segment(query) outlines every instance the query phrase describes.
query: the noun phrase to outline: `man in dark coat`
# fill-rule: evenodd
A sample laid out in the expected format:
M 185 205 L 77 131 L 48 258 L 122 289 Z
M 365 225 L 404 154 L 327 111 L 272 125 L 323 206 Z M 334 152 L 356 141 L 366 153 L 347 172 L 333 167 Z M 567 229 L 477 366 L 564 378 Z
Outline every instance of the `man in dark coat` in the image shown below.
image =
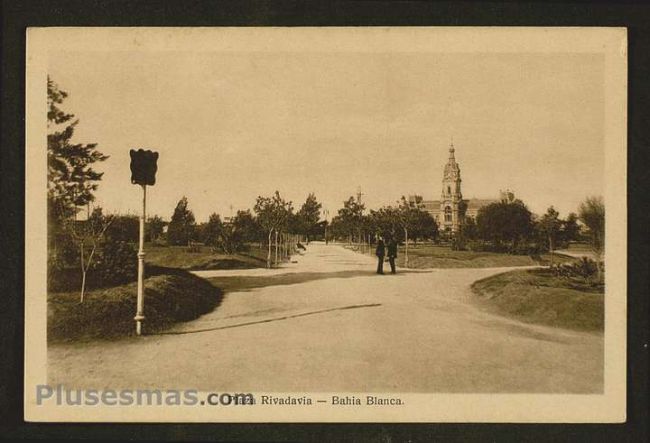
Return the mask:
M 378 238 L 377 245 L 375 253 L 378 258 L 377 274 L 384 274 L 383 269 L 383 265 L 385 254 L 385 245 L 383 240 L 380 235 Z
M 395 260 L 397 256 L 397 252 L 398 248 L 397 243 L 394 238 L 395 237 L 391 237 L 388 241 L 387 250 L 388 259 L 390 264 L 392 274 L 395 274 L 396 272 Z

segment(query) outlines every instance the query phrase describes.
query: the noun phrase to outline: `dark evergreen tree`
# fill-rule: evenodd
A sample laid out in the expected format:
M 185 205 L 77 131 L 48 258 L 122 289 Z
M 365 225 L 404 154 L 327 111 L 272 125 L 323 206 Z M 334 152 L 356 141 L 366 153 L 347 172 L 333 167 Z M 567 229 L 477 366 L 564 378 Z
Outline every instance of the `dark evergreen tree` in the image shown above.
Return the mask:
M 203 228 L 201 234 L 201 241 L 205 244 L 211 246 L 217 246 L 219 242 L 224 229 L 224 225 L 219 215 L 214 213 L 209 216 L 207 224 Z
M 155 241 L 161 238 L 163 234 L 164 228 L 166 224 L 160 216 L 154 215 L 147 220 L 147 226 L 145 232 L 145 241 Z
M 48 133 L 47 137 L 48 159 L 48 207 L 51 223 L 66 219 L 74 215 L 79 207 L 84 207 L 94 200 L 94 193 L 103 174 L 93 169 L 95 163 L 105 161 L 108 157 L 96 149 L 97 144 L 81 144 L 72 142 L 75 128 L 80 121 L 72 114 L 67 113 L 59 107 L 68 95 L 65 91 L 60 90 L 56 84 L 48 77 L 47 83 L 48 105 Z
M 188 209 L 188 200 L 184 195 L 177 205 L 170 221 L 167 234 L 168 238 L 168 243 L 171 245 L 188 245 L 191 240 L 193 240 L 195 225 L 195 218 L 191 210 Z
M 301 208 L 296 215 L 297 232 L 306 236 L 308 241 L 319 232 L 320 228 L 319 224 L 320 218 L 320 211 L 322 207 L 321 203 L 318 202 L 314 193 L 310 193 Z
M 232 224 L 235 230 L 239 233 L 242 242 L 257 242 L 262 240 L 264 236 L 261 227 L 249 209 L 245 211 L 240 210 L 232 220 Z
M 571 212 L 567 217 L 562 223 L 561 240 L 566 243 L 580 239 L 580 227 L 577 222 L 578 218 L 577 214 Z
M 553 263 L 553 253 L 555 249 L 561 225 L 561 221 L 559 218 L 559 213 L 555 210 L 553 206 L 550 206 L 547 211 L 542 217 L 539 222 L 541 233 L 544 235 L 544 239 L 551 255 L 551 266 Z

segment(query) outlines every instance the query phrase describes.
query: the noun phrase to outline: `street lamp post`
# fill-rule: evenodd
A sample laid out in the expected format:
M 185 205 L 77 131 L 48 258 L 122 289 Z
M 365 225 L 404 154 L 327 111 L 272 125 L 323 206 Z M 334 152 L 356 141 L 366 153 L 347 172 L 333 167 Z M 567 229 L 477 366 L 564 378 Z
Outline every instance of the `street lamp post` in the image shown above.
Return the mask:
M 130 152 L 131 162 L 130 166 L 131 172 L 131 180 L 132 184 L 139 184 L 142 188 L 142 211 L 139 223 L 138 272 L 137 290 L 136 313 L 134 319 L 136 323 L 136 333 L 139 337 L 142 333 L 142 323 L 145 319 L 144 314 L 144 260 L 145 256 L 144 247 L 144 236 L 146 216 L 146 195 L 147 185 L 155 185 L 155 175 L 157 171 L 157 160 L 160 154 L 148 150 L 138 149 L 137 151 L 132 149 Z

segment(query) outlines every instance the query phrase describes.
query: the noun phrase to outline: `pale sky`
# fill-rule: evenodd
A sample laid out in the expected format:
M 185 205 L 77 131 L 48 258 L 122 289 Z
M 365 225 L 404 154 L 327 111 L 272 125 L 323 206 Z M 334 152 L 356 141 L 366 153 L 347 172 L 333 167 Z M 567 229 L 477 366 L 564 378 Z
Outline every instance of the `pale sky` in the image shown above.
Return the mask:
M 92 143 L 111 158 L 96 168 L 105 172 L 96 200 L 107 212 L 138 213 L 140 206 L 140 189 L 130 183 L 129 148 L 146 147 L 160 152 L 157 184 L 148 191 L 148 212 L 169 219 L 178 200 L 185 195 L 199 223 L 215 212 L 230 216 L 230 204 L 234 210 L 252 208 L 258 195 L 269 195 L 277 189 L 298 208 L 311 191 L 333 215 L 345 199 L 361 188 L 364 200 L 371 209 L 394 202 L 402 195 L 416 193 L 427 199 L 440 198 L 442 174 L 452 136 L 461 170 L 464 197 L 496 198 L 500 189 L 512 189 L 536 214 L 553 204 L 564 217 L 588 195 L 602 195 L 604 179 L 604 57 L 597 54 L 446 54 L 294 52 L 269 53 L 88 51 L 59 53 L 50 57 L 49 74 L 70 95 L 63 107 L 80 119 L 74 141 Z

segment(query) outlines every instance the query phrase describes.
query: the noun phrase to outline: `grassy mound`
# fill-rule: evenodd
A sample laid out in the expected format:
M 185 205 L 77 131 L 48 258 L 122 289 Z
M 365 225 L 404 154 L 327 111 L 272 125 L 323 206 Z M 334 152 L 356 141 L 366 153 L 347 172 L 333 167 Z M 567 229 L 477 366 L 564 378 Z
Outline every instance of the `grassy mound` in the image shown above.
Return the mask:
M 602 285 L 596 285 L 577 279 L 566 279 L 557 277 L 547 269 L 535 269 L 537 270 L 513 271 L 479 280 L 472 285 L 472 289 L 477 296 L 477 300 L 487 309 L 522 321 L 585 331 L 602 331 L 604 324 L 604 289 Z
M 134 335 L 135 331 L 135 322 L 137 283 L 130 283 L 125 285 L 104 289 L 93 290 L 87 293 L 83 303 L 79 303 L 79 292 L 52 293 L 48 295 L 48 341 L 60 341 L 86 339 L 103 339 Z M 145 333 L 153 333 L 164 329 L 174 323 L 194 319 L 212 310 L 220 303 L 222 296 L 221 290 L 208 282 L 185 271 L 175 269 L 151 267 L 147 269 L 150 275 L 145 281 L 145 319 L 143 326 Z
M 251 263 L 253 262 L 235 258 L 220 258 L 216 259 L 212 259 L 200 264 L 192 266 L 188 269 L 193 270 L 214 270 L 237 269 L 244 269 L 259 268 L 261 263 Z M 265 261 L 263 265 L 266 265 Z
M 266 250 L 255 247 L 251 247 L 248 252 L 242 252 L 230 255 L 214 252 L 211 247 L 201 246 L 191 252 L 188 247 L 180 246 L 158 246 L 152 245 L 146 247 L 146 261 L 153 265 L 192 270 L 233 269 L 244 269 L 266 267 Z

